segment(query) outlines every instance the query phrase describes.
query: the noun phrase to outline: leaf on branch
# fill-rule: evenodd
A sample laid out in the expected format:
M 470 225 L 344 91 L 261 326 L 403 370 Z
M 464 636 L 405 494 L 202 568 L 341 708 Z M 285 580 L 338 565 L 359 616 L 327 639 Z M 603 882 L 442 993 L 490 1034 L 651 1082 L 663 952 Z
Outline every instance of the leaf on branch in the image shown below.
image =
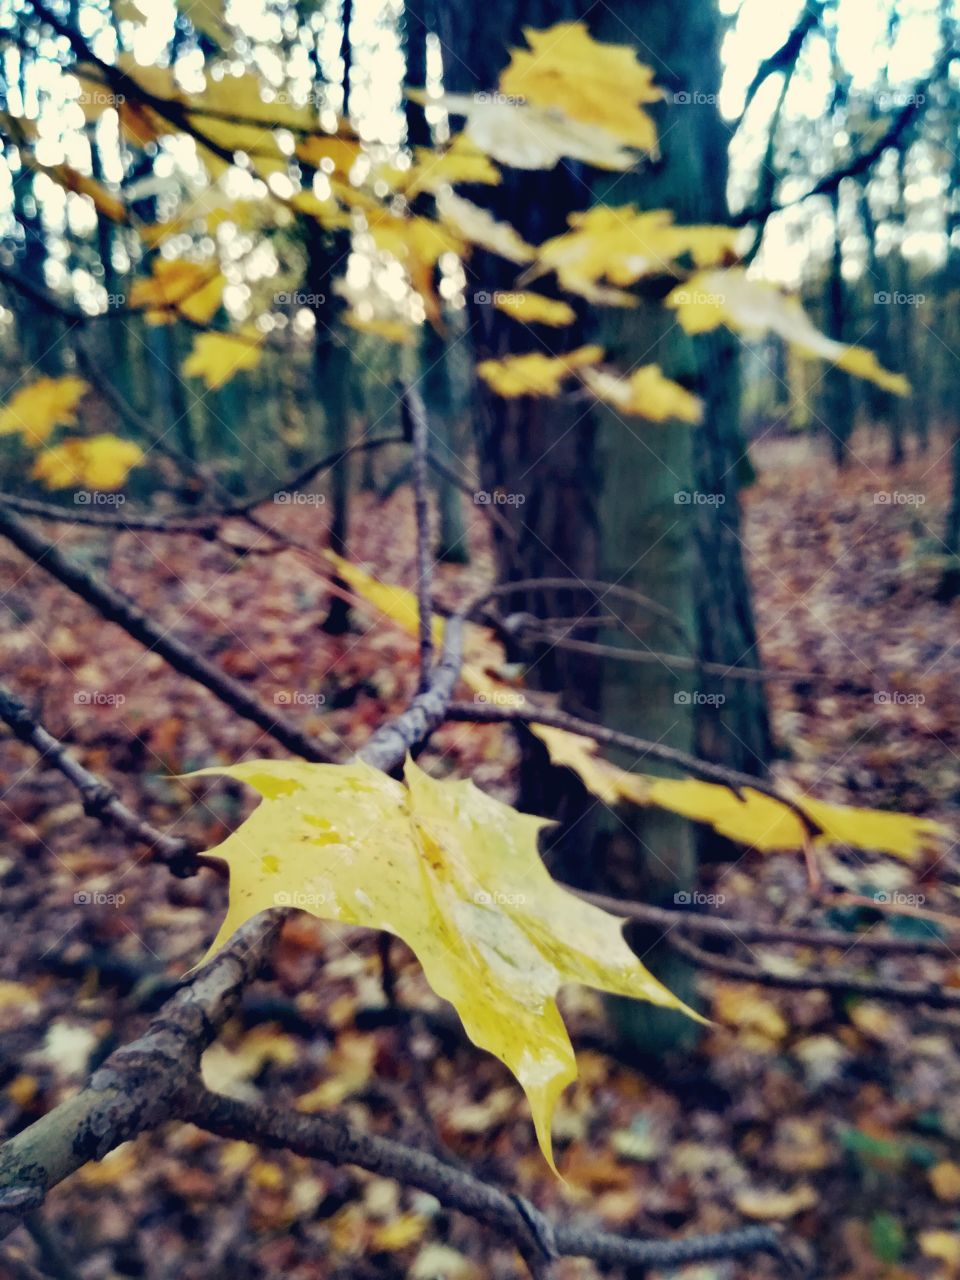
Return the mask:
M 523 29 L 529 49 L 512 49 L 510 63 L 500 77 L 499 90 L 505 95 L 516 97 L 537 107 L 558 109 L 582 124 L 599 126 L 621 142 L 647 152 L 655 151 L 657 143 L 656 126 L 642 106 L 662 99 L 663 91 L 654 85 L 653 68 L 639 62 L 632 45 L 600 43 L 592 38 L 584 22 L 565 22 L 544 30 Z
M 740 796 L 724 786 L 695 779 L 671 779 L 631 774 L 623 792 L 640 805 L 652 804 L 709 825 L 723 835 L 763 852 L 803 848 L 804 834 L 801 820 L 791 808 L 764 794 L 745 787 Z M 804 796 L 795 799 L 798 806 L 824 834 L 813 837 L 815 843 L 833 842 L 859 849 L 881 852 L 912 862 L 924 851 L 949 834 L 947 828 L 934 821 L 905 814 L 836 805 Z
M 461 133 L 454 136 L 447 149 L 440 151 L 427 147 L 418 147 L 415 151 L 415 162 L 409 170 L 393 169 L 379 173 L 390 185 L 393 190 L 402 191 L 410 200 L 422 193 L 435 193 L 444 187 L 464 183 L 483 185 L 499 185 L 502 181 L 502 174 L 486 155 Z
M 151 276 L 134 280 L 130 296 L 131 308 L 144 310 L 147 323 L 155 325 L 173 323 L 178 313 L 200 324 L 208 323 L 220 305 L 226 280 L 215 265 L 194 263 L 179 259 L 166 259 L 158 257 L 154 259 Z
M 451 229 L 461 239 L 480 246 L 510 261 L 517 263 L 526 263 L 534 260 L 536 250 L 525 242 L 512 225 L 495 219 L 489 211 L 474 204 L 446 189 L 437 196 L 437 209 L 443 223 Z
M 910 394 L 910 385 L 903 375 L 890 372 L 879 364 L 874 353 L 864 348 L 844 344 L 821 333 L 806 314 L 798 298 L 787 294 L 771 282 L 749 278 L 744 268 L 698 272 L 668 295 L 665 305 L 676 310 L 679 323 L 688 333 L 695 334 L 711 331 L 723 325 L 753 337 L 773 331 L 803 357 L 825 359 L 860 377 L 874 382 L 892 394 L 906 395 Z
M 123 201 L 108 192 L 100 183 L 65 164 L 48 167 L 37 165 L 33 166 L 39 171 L 45 172 L 68 191 L 89 197 L 98 211 L 109 220 L 121 225 L 128 221 L 127 211 Z
M 550 357 L 538 352 L 482 361 L 477 366 L 477 372 L 496 394 L 506 399 L 527 395 L 542 396 L 555 396 L 559 394 L 563 381 L 576 371 L 601 360 L 604 353 L 600 346 L 587 345 L 559 356 Z
M 122 487 L 130 471 L 144 457 L 143 450 L 136 444 L 107 432 L 90 438 L 69 439 L 37 455 L 31 476 L 40 480 L 50 489 L 56 489 L 88 486 L 93 489 L 111 491 Z
M 546 745 L 552 764 L 573 770 L 591 793 L 610 806 L 625 803 L 657 806 L 709 824 L 728 838 L 761 851 L 804 849 L 804 829 L 795 811 L 787 804 L 746 787 L 742 798 L 725 786 L 693 779 L 676 780 L 629 772 L 601 756 L 596 740 L 567 730 L 532 722 L 528 728 Z M 910 861 L 937 841 L 949 837 L 948 829 L 934 821 L 903 814 L 836 805 L 805 796 L 795 801 L 823 834 L 814 838 L 814 844 L 832 842 L 860 849 L 886 853 Z M 413 592 L 377 581 L 356 566 L 327 552 L 353 590 L 413 637 L 418 633 L 418 605 Z M 465 662 L 461 674 L 466 685 L 489 701 L 504 697 L 516 699 L 516 691 L 492 674 L 503 654 L 489 630 L 472 624 L 464 629 Z M 442 644 L 442 621 L 434 615 L 432 626 L 435 645 Z
M 79 103 L 87 121 L 93 124 L 108 108 L 118 111 L 121 132 L 127 141 L 142 146 L 156 141 L 164 134 L 176 132 L 176 127 L 159 112 L 146 105 L 134 93 L 115 92 L 96 65 L 80 64 L 73 72 L 80 84 Z M 171 68 L 140 65 L 129 52 L 118 57 L 117 68 L 153 97 L 161 100 L 175 111 L 184 97 L 177 85 Z
M 566 302 L 528 291 L 520 292 L 498 292 L 493 295 L 493 306 L 517 320 L 529 324 L 543 324 L 553 327 L 564 327 L 574 322 L 576 314 L 573 308 Z
M 404 786 L 362 762 L 346 765 L 310 765 L 292 761 L 263 760 L 199 771 L 194 777 L 221 774 L 249 783 L 264 799 L 246 822 L 211 852 L 230 866 L 229 911 L 208 954 L 214 954 L 250 916 L 279 905 L 299 907 L 320 918 L 387 931 L 403 939 L 415 952 L 433 989 L 455 1006 L 473 1043 L 497 1056 L 517 1078 L 529 1100 L 540 1147 L 553 1169 L 550 1121 L 560 1092 L 576 1077 L 576 1058 L 554 998 L 563 983 L 573 982 L 694 1014 L 646 970 L 623 940 L 622 922 L 576 897 L 552 880 L 540 857 L 536 841 L 546 820 L 522 814 L 478 790 L 471 781 L 436 781 L 408 759 Z
M 466 117 L 464 133 L 469 142 L 482 152 L 504 165 L 525 170 L 550 170 L 564 157 L 581 161 L 594 167 L 609 170 L 625 170 L 631 168 L 638 158 L 636 153 L 625 148 L 613 134 L 598 126 L 586 125 L 571 119 L 560 110 L 515 104 L 493 95 L 446 94 L 439 97 L 429 97 L 421 91 L 411 90 L 409 96 L 425 105 L 438 106 L 457 116 Z
M 669 210 L 638 211 L 634 205 L 614 207 L 603 205 L 568 217 L 571 230 L 549 240 L 540 246 L 538 253 L 540 269 L 554 271 L 565 289 L 598 302 L 619 301 L 616 291 L 606 298 L 598 282 L 606 281 L 615 286 L 627 286 L 651 275 L 675 273 L 677 261 L 688 255 L 697 266 L 706 266 L 725 261 L 734 254 L 740 235 L 738 229 L 713 225 L 676 226 Z
M 251 327 L 238 334 L 206 333 L 196 335 L 192 350 L 182 363 L 181 370 L 185 375 L 202 378 L 210 390 L 224 386 L 238 371 L 254 369 L 260 362 L 263 352 L 262 343 L 263 337 Z
M 597 397 L 625 413 L 644 417 L 652 421 L 663 422 L 673 418 L 696 425 L 702 421 L 703 405 L 700 399 L 672 380 L 664 376 L 659 366 L 651 364 L 641 367 L 627 377 L 621 378 L 602 370 L 584 369 L 582 376 L 584 381 Z
M 279 145 L 275 131 L 279 129 L 308 130 L 315 126 L 316 114 L 308 104 L 295 104 L 285 95 L 269 103 L 262 98 L 262 82 L 254 72 L 246 72 L 241 75 L 208 76 L 204 91 L 186 100 L 188 125 L 199 135 L 197 141 L 208 167 L 217 174 L 230 166 L 217 152 L 203 145 L 206 139 L 232 154 L 239 151 L 266 161 L 276 161 L 286 168 L 289 159 Z
M 0 410 L 0 435 L 20 434 L 29 446 L 43 445 L 56 426 L 74 426 L 77 421 L 77 407 L 80 400 L 90 389 L 88 383 L 74 375 L 59 378 L 41 377 L 29 385 L 18 390 Z

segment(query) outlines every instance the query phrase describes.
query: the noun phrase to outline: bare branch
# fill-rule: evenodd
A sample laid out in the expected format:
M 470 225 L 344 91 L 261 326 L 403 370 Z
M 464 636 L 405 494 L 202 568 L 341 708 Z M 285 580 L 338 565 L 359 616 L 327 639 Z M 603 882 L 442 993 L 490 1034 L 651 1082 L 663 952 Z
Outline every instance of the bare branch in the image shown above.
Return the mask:
M 16 738 L 34 748 L 44 760 L 62 773 L 81 794 L 85 814 L 102 822 L 114 825 L 135 841 L 149 847 L 155 859 L 167 865 L 178 874 L 195 871 L 205 864 L 220 871 L 222 865 L 218 859 L 206 859 L 199 853 L 200 845 L 185 838 L 166 835 L 129 809 L 120 799 L 110 784 L 84 767 L 60 740 L 53 736 L 8 689 L 0 684 L 0 717 L 10 728 Z
M 736 980 L 764 986 L 796 990 L 820 989 L 845 994 L 855 994 L 880 1000 L 927 1006 L 933 1008 L 960 1008 L 960 991 L 944 986 L 943 979 L 927 982 L 905 982 L 868 978 L 847 972 L 813 970 L 803 973 L 778 973 L 754 964 L 711 952 L 672 932 L 666 935 L 666 941 L 679 953 L 698 966 Z
M 412 467 L 415 507 L 417 560 L 416 564 L 420 663 L 419 692 L 423 692 L 429 685 L 433 653 L 432 625 L 433 621 L 432 594 L 432 560 L 430 552 L 429 511 L 427 483 L 428 427 L 424 402 L 415 387 L 409 386 L 404 389 L 402 408 L 405 421 L 409 420 L 413 454 Z
M 48 1190 L 91 1159 L 100 1159 L 121 1143 L 172 1118 L 199 1086 L 199 1057 L 236 1006 L 242 988 L 258 971 L 282 919 L 280 911 L 269 911 L 243 924 L 224 949 L 165 1005 L 162 1014 L 139 1039 L 114 1051 L 92 1075 L 85 1089 L 0 1146 L 0 1238 L 10 1232 L 25 1213 L 38 1206 Z
M 0 503 L 0 532 L 39 566 L 150 650 L 157 652 L 176 670 L 207 689 L 239 715 L 257 725 L 298 756 L 311 761 L 332 761 L 333 753 L 283 715 L 262 703 L 243 686 L 185 643 L 175 638 L 157 624 L 130 599 L 105 583 L 100 582 L 54 546 L 34 533 L 12 510 Z

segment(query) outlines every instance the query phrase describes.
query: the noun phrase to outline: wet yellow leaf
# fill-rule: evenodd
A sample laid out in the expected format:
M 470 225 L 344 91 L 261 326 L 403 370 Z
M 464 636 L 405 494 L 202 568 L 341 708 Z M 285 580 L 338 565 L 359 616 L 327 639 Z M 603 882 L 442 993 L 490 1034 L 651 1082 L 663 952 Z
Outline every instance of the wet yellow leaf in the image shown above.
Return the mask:
M 67 376 L 59 378 L 41 377 L 17 391 L 0 409 L 0 435 L 21 434 L 27 444 L 35 446 L 44 443 L 56 426 L 71 426 L 76 424 L 78 402 L 89 389 L 89 384 L 77 377 Z
M 250 916 L 279 905 L 299 907 L 320 918 L 394 932 L 414 950 L 434 991 L 455 1006 L 472 1041 L 500 1058 L 519 1081 L 529 1101 L 540 1146 L 552 1167 L 550 1124 L 557 1098 L 577 1074 L 573 1050 L 555 1001 L 559 987 L 568 981 L 678 1009 L 686 1008 L 642 966 L 624 940 L 620 921 L 574 896 L 551 879 L 539 856 L 537 841 L 545 820 L 520 813 L 479 791 L 470 781 L 437 782 L 408 760 L 404 785 L 360 762 L 341 766 L 266 760 L 200 771 L 199 776 L 222 774 L 248 783 L 264 798 L 248 820 L 212 852 L 231 868 L 228 912 L 209 953 L 213 954 Z
M 88 486 L 95 490 L 112 491 L 122 487 L 130 471 L 145 456 L 139 445 L 109 433 L 105 433 L 88 438 L 67 440 L 38 454 L 31 473 L 33 478 L 41 480 L 48 489 L 55 489 Z

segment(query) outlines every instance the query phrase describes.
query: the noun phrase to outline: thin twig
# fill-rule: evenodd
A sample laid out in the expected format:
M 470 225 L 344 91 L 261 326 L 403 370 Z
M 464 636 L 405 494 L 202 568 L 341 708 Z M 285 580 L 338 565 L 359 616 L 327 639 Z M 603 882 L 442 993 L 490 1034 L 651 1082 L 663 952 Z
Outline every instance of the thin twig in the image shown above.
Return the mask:
M 419 635 L 419 678 L 418 693 L 428 688 L 433 657 L 432 558 L 430 552 L 429 503 L 427 484 L 428 426 L 425 407 L 421 396 L 414 386 L 404 388 L 403 403 L 404 414 L 410 422 L 416 531 L 418 623 Z
M 129 598 L 95 578 L 51 543 L 40 537 L 11 510 L 0 502 L 0 533 L 44 570 L 93 607 L 106 619 L 117 624 L 137 641 L 161 656 L 178 672 L 206 688 L 239 715 L 255 724 L 297 755 L 312 761 L 332 761 L 333 753 L 282 714 L 262 703 L 239 682 L 156 623 Z

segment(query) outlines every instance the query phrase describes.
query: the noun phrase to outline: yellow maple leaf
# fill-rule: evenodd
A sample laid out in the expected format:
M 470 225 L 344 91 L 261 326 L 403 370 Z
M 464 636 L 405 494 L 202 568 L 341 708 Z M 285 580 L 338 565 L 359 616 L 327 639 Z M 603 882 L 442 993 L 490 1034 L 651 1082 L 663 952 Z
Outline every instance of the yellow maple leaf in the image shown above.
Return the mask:
M 603 349 L 594 345 L 586 345 L 560 356 L 551 357 L 538 352 L 482 361 L 477 366 L 477 373 L 500 397 L 509 398 L 527 395 L 552 396 L 558 395 L 563 381 L 575 371 L 603 359 Z
M 656 149 L 657 137 L 654 121 L 642 106 L 662 99 L 663 91 L 655 86 L 653 68 L 639 62 L 633 46 L 595 42 L 584 22 L 564 22 L 544 30 L 523 29 L 529 49 L 512 49 L 510 63 L 501 75 L 499 87 L 503 94 L 517 97 L 537 107 L 559 109 L 580 123 L 602 127 L 621 142 L 648 152 Z
M 433 267 L 443 252 L 462 253 L 464 246 L 461 238 L 452 231 L 423 216 L 416 216 L 405 218 L 384 212 L 378 217 L 371 219 L 369 230 L 378 248 L 391 254 L 406 264 L 414 261 Z
M 731 268 L 724 270 L 701 271 L 673 290 L 664 303 L 676 311 L 678 320 L 686 332 L 693 334 L 711 331 L 722 325 L 751 336 L 774 332 L 802 357 L 825 359 L 860 377 L 873 381 L 888 391 L 902 396 L 911 393 L 907 379 L 880 366 L 874 354 L 866 349 L 845 344 L 821 333 L 806 314 L 799 299 L 787 294 L 772 282 L 749 278 L 744 268 Z
M 269 102 L 262 97 L 260 79 L 253 71 L 238 75 L 208 76 L 204 91 L 185 100 L 188 123 L 195 132 L 206 163 L 217 174 L 230 166 L 223 157 L 204 145 L 205 139 L 229 153 L 240 152 L 261 158 L 264 162 L 275 161 L 280 168 L 287 168 L 287 157 L 279 145 L 274 131 L 285 128 L 296 130 L 309 129 L 315 125 L 315 113 L 308 104 L 298 105 L 285 96 Z
M 533 261 L 536 250 L 524 241 L 512 225 L 495 219 L 489 211 L 478 206 L 449 190 L 444 190 L 437 196 L 436 205 L 442 221 L 461 239 L 480 246 L 512 262 L 523 263 Z
M 673 273 L 677 260 L 687 255 L 700 267 L 722 261 L 734 252 L 740 232 L 733 228 L 710 225 L 676 225 L 670 210 L 639 211 L 634 205 L 618 206 L 599 205 L 587 211 L 571 214 L 568 219 L 570 230 L 550 239 L 539 247 L 538 256 L 541 269 L 554 271 L 564 288 L 594 300 L 604 300 L 597 292 L 598 281 L 605 280 L 616 286 L 630 285 L 647 276 Z
M 622 412 L 642 416 L 650 420 L 660 422 L 673 418 L 694 424 L 701 423 L 703 412 L 702 401 L 679 384 L 665 377 L 658 365 L 645 365 L 624 379 L 601 370 L 585 369 L 582 376 L 585 382 L 598 398 L 613 405 Z
M 434 992 L 453 1003 L 472 1042 L 503 1060 L 527 1094 L 540 1147 L 552 1168 L 551 1119 L 559 1094 L 577 1076 L 573 1050 L 555 1000 L 560 986 L 569 981 L 693 1014 L 645 969 L 622 938 L 622 922 L 580 899 L 551 880 L 536 845 L 545 820 L 520 813 L 480 791 L 469 781 L 436 781 L 408 760 L 403 785 L 361 762 L 345 765 L 313 765 L 292 761 L 263 760 L 204 770 L 192 776 L 223 774 L 251 784 L 264 798 L 246 822 L 211 852 L 231 868 L 228 912 L 210 951 L 215 953 L 249 917 L 275 906 L 299 907 L 320 918 L 392 932 L 413 949 Z
M 66 440 L 38 454 L 31 475 L 44 483 L 47 488 L 54 489 L 88 486 L 93 489 L 109 491 L 119 489 L 124 483 L 129 472 L 144 456 L 142 449 L 134 443 L 109 433 L 104 433 L 90 438 Z
M 215 333 L 198 334 L 195 338 L 192 350 L 182 363 L 181 368 L 185 375 L 202 378 L 210 390 L 224 386 L 238 371 L 255 368 L 262 358 L 262 336 L 252 329 L 239 334 Z
M 80 64 L 74 73 L 80 84 L 79 104 L 88 122 L 95 122 L 108 108 L 118 111 L 121 132 L 127 140 L 141 146 L 155 141 L 164 134 L 175 132 L 175 127 L 162 111 L 146 105 L 135 94 L 116 94 L 104 77 L 101 69 L 95 65 Z M 130 53 L 124 53 L 117 60 L 117 67 L 166 107 L 176 110 L 182 99 L 172 68 L 140 65 Z
M 179 313 L 200 324 L 208 322 L 219 307 L 226 281 L 215 265 L 194 263 L 181 259 L 166 259 L 158 257 L 153 260 L 152 275 L 135 280 L 130 293 L 130 307 L 144 310 L 146 321 L 151 324 L 171 324 Z
M 528 291 L 521 292 L 498 292 L 493 295 L 493 305 L 498 309 L 518 320 L 530 324 L 543 324 L 553 327 L 563 327 L 572 323 L 576 318 L 576 313 L 568 303 Z
M 21 434 L 26 444 L 34 446 L 43 444 L 57 425 L 70 426 L 77 424 L 77 403 L 90 389 L 88 383 L 78 377 L 67 376 L 59 378 L 41 377 L 16 392 L 0 409 L 0 435 Z
M 507 101 L 502 95 L 486 95 L 446 94 L 439 98 L 429 98 L 420 91 L 409 91 L 409 96 L 426 104 L 443 108 L 452 114 L 467 118 L 463 134 L 473 146 L 501 164 L 525 170 L 550 170 L 564 157 L 581 161 L 597 168 L 612 170 L 626 170 L 633 166 L 638 157 L 636 152 L 629 150 L 611 133 L 603 127 L 585 124 L 571 118 L 560 109 L 540 107 Z
M 695 779 L 669 779 L 631 773 L 623 784 L 624 793 L 638 804 L 653 804 L 710 825 L 721 834 L 763 852 L 802 848 L 804 841 L 803 825 L 795 811 L 772 797 L 745 787 L 739 795 L 724 786 Z M 804 796 L 796 799 L 797 805 L 823 833 L 815 838 L 815 843 L 835 842 L 856 848 L 889 854 L 913 862 L 927 848 L 947 834 L 947 829 L 937 822 L 904 814 L 837 805 Z

